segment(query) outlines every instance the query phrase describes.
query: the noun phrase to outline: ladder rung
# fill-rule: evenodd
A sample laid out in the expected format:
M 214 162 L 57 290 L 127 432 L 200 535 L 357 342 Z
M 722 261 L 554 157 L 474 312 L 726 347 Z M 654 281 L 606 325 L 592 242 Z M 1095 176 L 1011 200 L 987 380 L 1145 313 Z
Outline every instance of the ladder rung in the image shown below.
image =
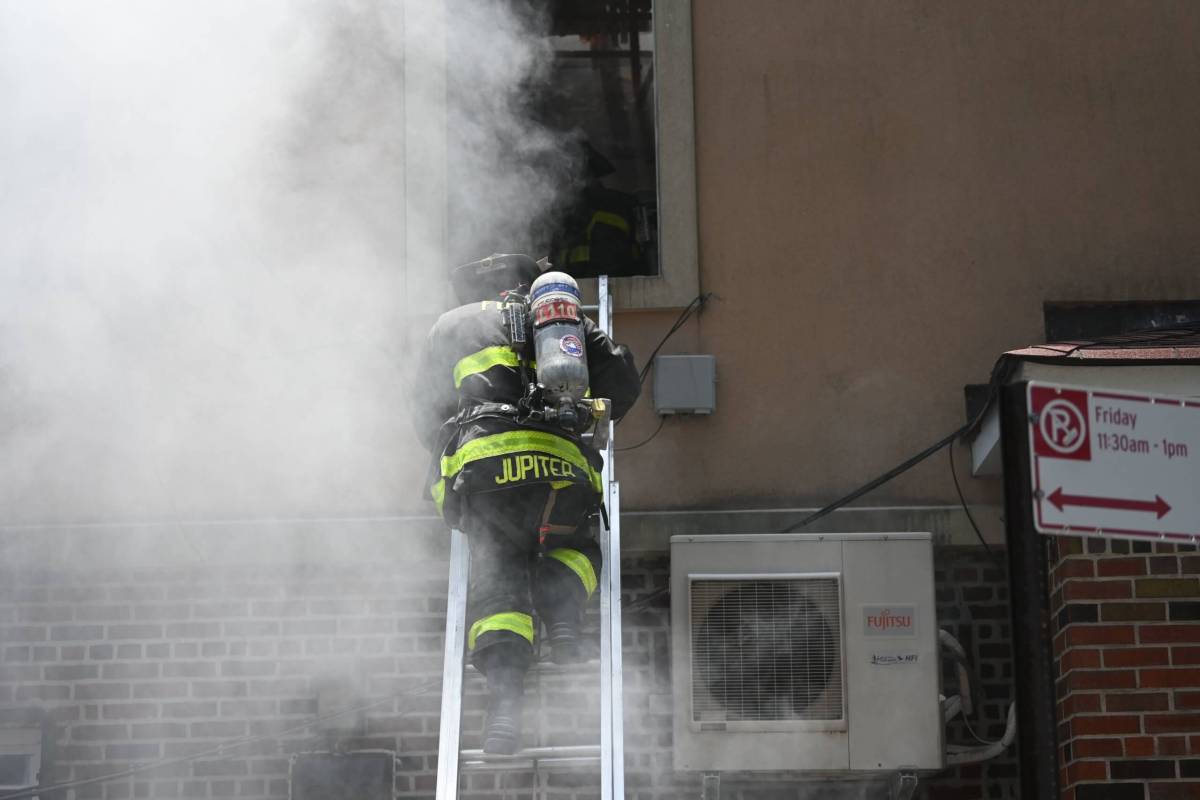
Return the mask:
M 485 753 L 480 749 L 465 749 L 460 751 L 460 756 L 464 759 L 488 762 L 502 762 L 518 760 L 539 760 L 551 758 L 592 758 L 599 757 L 601 749 L 599 745 L 565 745 L 563 746 L 545 746 L 524 748 L 511 755 Z
M 597 745 L 581 745 L 577 746 L 549 746 L 525 748 L 511 755 L 487 754 L 478 749 L 460 750 L 460 764 L 463 771 L 496 770 L 514 771 L 547 768 L 568 768 L 597 765 L 600 761 L 601 747 Z
M 598 671 L 600 667 L 599 657 L 576 663 L 561 665 L 548 661 L 535 662 L 530 668 L 526 675 L 538 675 L 547 677 L 580 674 Z
M 531 759 L 503 762 L 479 761 L 461 761 L 461 768 L 462 772 L 486 771 L 490 772 L 509 771 L 528 771 L 548 769 L 569 769 L 585 767 L 594 767 L 600 763 L 600 756 L 590 757 L 572 757 L 537 759 Z
M 560 665 L 550 661 L 538 661 L 531 664 L 526 674 L 527 679 L 535 676 L 550 677 L 557 677 L 566 675 L 583 674 L 600 670 L 600 658 L 592 658 L 574 664 Z M 467 673 L 471 679 L 481 681 L 486 679 L 473 665 L 468 665 Z

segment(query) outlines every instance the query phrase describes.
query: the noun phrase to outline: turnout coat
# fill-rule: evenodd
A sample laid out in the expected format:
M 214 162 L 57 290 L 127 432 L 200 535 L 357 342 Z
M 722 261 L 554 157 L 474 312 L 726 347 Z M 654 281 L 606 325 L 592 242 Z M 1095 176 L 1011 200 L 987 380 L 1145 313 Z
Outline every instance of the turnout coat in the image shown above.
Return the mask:
M 526 382 L 537 382 L 532 360 L 523 365 L 511 346 L 504 301 L 482 301 L 458 307 L 442 315 L 431 329 L 420 354 L 415 379 L 415 426 L 423 444 L 434 455 L 426 487 L 447 524 L 457 525 L 461 496 L 547 482 L 558 488 L 580 483 L 589 487 L 600 497 L 602 456 L 578 437 L 556 426 L 519 423 L 511 416 L 499 412 L 470 418 L 470 412 L 485 403 L 516 405 L 523 395 Z M 629 349 L 616 343 L 585 316 L 583 323 L 591 395 L 611 400 L 613 420 L 623 417 L 640 393 L 639 376 Z M 469 419 L 460 421 L 460 411 Z

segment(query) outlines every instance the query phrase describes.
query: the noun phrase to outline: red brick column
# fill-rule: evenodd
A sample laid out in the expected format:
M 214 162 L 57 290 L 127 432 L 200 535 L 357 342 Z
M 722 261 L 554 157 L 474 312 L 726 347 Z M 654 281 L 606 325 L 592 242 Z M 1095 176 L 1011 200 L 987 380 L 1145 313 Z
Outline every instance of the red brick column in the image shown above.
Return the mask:
M 1066 800 L 1171 800 L 1200 798 L 1200 558 L 1194 547 L 1052 536 L 1049 549 L 1058 710 L 1062 797 Z

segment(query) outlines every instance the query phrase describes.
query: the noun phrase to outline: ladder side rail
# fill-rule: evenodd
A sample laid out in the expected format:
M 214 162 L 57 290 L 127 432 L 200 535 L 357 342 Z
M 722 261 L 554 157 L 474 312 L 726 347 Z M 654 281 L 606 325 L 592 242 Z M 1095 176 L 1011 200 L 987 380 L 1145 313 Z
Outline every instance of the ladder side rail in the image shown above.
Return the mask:
M 614 792 L 612 769 L 612 639 L 612 584 L 607 580 L 612 570 L 612 532 L 601 516 L 600 531 L 600 549 L 602 560 L 600 582 L 600 800 L 616 800 L 618 795 Z M 611 298 L 608 294 L 608 275 L 602 275 L 596 282 L 600 304 L 599 322 L 601 330 L 612 336 Z M 604 503 L 606 511 L 611 509 L 613 464 L 612 426 L 610 425 L 601 482 L 604 487 Z
M 613 666 L 612 659 L 612 632 L 611 628 L 612 606 L 611 584 L 607 577 L 611 570 L 611 530 L 602 524 L 601 531 L 601 547 L 603 556 L 600 605 L 601 617 L 600 712 L 601 732 L 601 800 L 615 800 L 619 796 L 614 792 L 613 773 L 613 712 L 611 675 Z M 610 498 L 609 485 L 606 481 L 605 502 Z
M 623 764 L 623 728 L 620 672 L 622 665 L 620 617 L 620 568 L 619 523 L 616 517 L 619 512 L 619 498 L 616 494 L 614 424 L 610 422 L 602 477 L 604 501 L 609 517 L 609 526 L 601 525 L 601 546 L 603 561 L 601 581 L 601 798 L 605 800 L 624 800 Z M 613 307 L 610 282 L 608 276 L 598 278 L 599 326 L 611 337 L 613 332 Z
M 610 728 L 611 746 L 612 800 L 624 800 L 624 737 L 623 714 L 623 652 L 620 556 L 621 552 L 620 523 L 620 483 L 614 480 L 609 487 L 610 504 L 610 522 L 609 545 L 612 567 L 608 572 L 610 603 L 610 672 L 607 677 L 611 706 L 611 719 Z M 610 451 L 616 449 L 610 443 Z
M 613 762 L 612 713 L 612 688 L 610 678 L 612 668 L 611 615 L 612 605 L 611 586 L 608 577 L 612 570 L 611 530 L 604 524 L 601 518 L 600 543 L 602 554 L 602 568 L 600 592 L 601 639 L 600 655 L 601 791 L 601 800 L 615 800 L 618 796 L 614 791 L 612 767 Z M 600 276 L 598 280 L 599 326 L 608 336 L 612 334 L 608 277 Z M 610 508 L 613 463 L 612 428 L 610 424 L 608 445 L 606 449 L 602 473 L 603 501 L 606 510 Z
M 469 571 L 469 552 L 465 534 L 456 528 L 450 531 L 450 561 L 440 721 L 436 800 L 456 800 L 458 793 L 462 697 L 464 685 L 467 587 Z

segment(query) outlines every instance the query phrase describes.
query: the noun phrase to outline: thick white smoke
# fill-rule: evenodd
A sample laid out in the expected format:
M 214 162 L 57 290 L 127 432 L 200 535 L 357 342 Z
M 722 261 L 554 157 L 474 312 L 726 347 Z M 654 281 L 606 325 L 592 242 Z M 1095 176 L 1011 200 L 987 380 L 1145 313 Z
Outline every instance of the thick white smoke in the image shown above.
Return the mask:
M 125 0 L 105 2 L 0 2 L 0 514 L 0 523 L 366 513 L 421 508 L 417 496 L 427 457 L 411 436 L 405 410 L 407 364 L 424 327 L 443 304 L 446 253 L 501 250 L 527 242 L 530 226 L 553 203 L 558 179 L 571 159 L 560 142 L 531 121 L 525 98 L 544 74 L 546 53 L 534 21 L 497 2 L 441 3 L 267 0 Z M 446 230 L 447 196 L 460 223 L 460 230 Z M 457 183 L 435 185 L 447 171 Z

